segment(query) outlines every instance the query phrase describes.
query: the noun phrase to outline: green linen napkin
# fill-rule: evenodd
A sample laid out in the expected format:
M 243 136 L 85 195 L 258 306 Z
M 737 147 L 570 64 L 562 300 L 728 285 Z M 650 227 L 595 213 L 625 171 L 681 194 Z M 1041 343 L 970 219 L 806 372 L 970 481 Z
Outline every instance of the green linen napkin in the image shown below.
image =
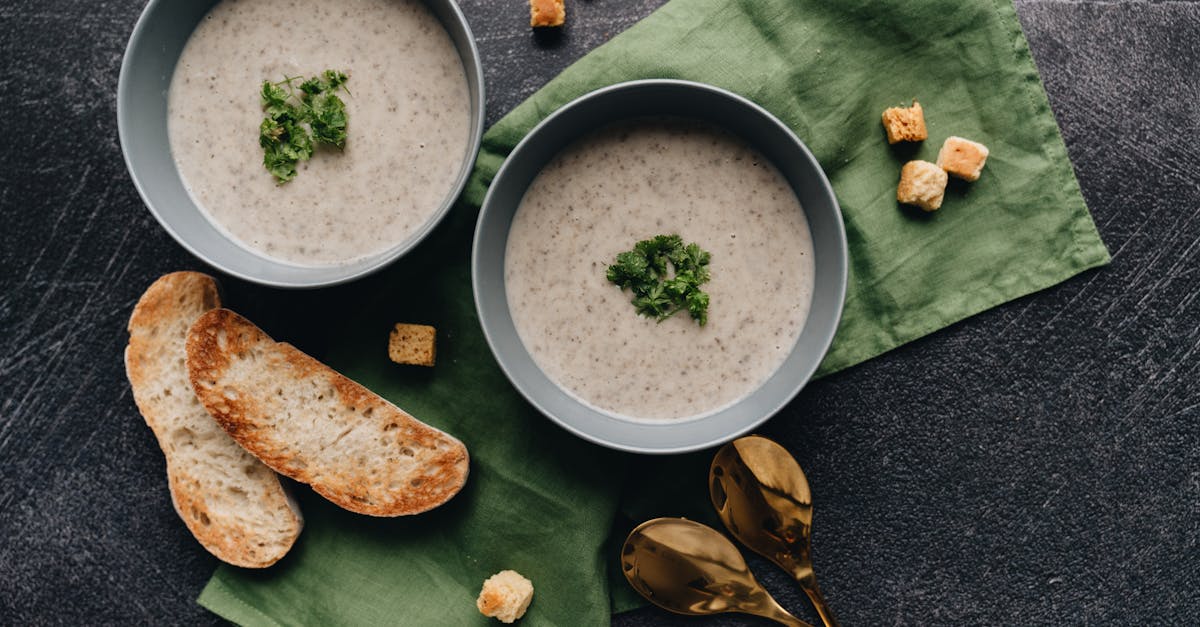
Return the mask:
M 472 304 L 468 262 L 475 215 L 491 179 L 508 152 L 539 120 L 574 98 L 600 86 L 637 78 L 668 77 L 709 82 L 754 99 L 792 127 L 814 153 L 832 181 L 843 210 L 850 246 L 851 278 L 842 325 L 821 374 L 840 370 L 1005 301 L 1042 289 L 1109 260 L 1075 182 L 1065 150 L 1009 0 L 675 0 L 579 61 L 490 129 L 463 201 L 429 240 L 383 275 L 375 302 L 336 335 L 338 348 L 324 357 L 337 368 L 424 420 L 463 439 L 472 453 L 472 474 L 463 493 L 439 510 L 409 519 L 385 520 L 354 516 L 300 489 L 307 527 L 289 557 L 262 573 L 221 566 L 203 592 L 199 603 L 243 625 L 327 624 L 483 625 L 473 601 L 485 576 L 513 567 L 533 580 L 538 591 L 525 625 L 604 625 L 609 623 L 610 593 L 606 570 L 616 568 L 615 552 L 605 545 L 626 467 L 662 461 L 615 453 L 575 439 L 537 414 L 509 387 L 483 340 Z M 980 181 L 951 184 L 942 210 L 929 216 L 897 205 L 894 194 L 901 164 L 914 157 L 933 161 L 942 141 L 953 134 L 987 143 L 992 152 Z M 439 364 L 429 371 L 391 365 L 385 356 L 386 333 L 395 321 L 424 322 L 439 327 Z M 923 144 L 888 147 L 880 122 L 880 111 L 917 97 L 925 108 L 931 138 Z M 660 502 L 671 490 L 644 485 L 627 502 Z M 699 499 L 680 508 L 705 509 Z M 616 606 L 629 607 L 627 594 Z

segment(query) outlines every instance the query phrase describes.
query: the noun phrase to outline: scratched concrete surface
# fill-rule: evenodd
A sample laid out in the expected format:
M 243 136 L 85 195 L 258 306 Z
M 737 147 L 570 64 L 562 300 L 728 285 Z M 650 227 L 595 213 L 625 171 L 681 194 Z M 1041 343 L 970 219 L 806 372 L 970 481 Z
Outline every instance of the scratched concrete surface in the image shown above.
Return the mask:
M 1090 207 L 1115 258 L 1112 266 L 982 315 L 808 388 L 789 419 L 774 420 L 766 431 L 798 452 L 817 493 L 816 561 L 825 592 L 846 624 L 1200 624 L 1200 254 L 1200 3 L 1101 3 L 1022 0 L 1017 6 Z M 123 167 L 116 135 L 114 97 L 122 49 L 142 4 L 137 0 L 9 0 L 0 7 L 0 91 L 4 107 L 0 170 L 0 624 L 147 624 L 220 622 L 192 602 L 216 563 L 192 540 L 172 510 L 155 441 L 132 406 L 121 363 L 125 321 L 141 290 L 162 272 L 203 267 L 169 239 L 143 208 Z M 661 0 L 574 0 L 571 25 L 560 39 L 536 40 L 525 28 L 521 0 L 467 0 L 462 3 L 477 33 L 487 69 L 490 123 L 568 64 L 654 9 Z M 279 292 L 227 281 L 229 298 L 273 332 L 309 350 L 322 350 L 321 327 L 338 321 L 338 310 L 371 288 L 369 283 L 316 293 Z M 694 621 L 647 609 L 616 617 L 615 626 L 762 624 L 733 618 Z M 755 570 L 787 607 L 805 613 L 804 601 L 775 570 L 756 561 Z

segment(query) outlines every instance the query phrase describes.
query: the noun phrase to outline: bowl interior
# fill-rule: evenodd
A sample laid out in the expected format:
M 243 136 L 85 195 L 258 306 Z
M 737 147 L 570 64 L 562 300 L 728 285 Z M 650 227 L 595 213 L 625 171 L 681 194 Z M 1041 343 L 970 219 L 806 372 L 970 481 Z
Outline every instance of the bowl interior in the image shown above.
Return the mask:
M 839 206 L 822 169 L 801 141 L 779 120 L 750 101 L 719 88 L 685 81 L 649 80 L 618 84 L 583 96 L 549 116 L 513 150 L 493 181 L 477 223 L 472 260 L 473 285 L 480 321 L 495 356 L 515 387 L 544 414 L 583 438 L 612 448 L 645 453 L 674 453 L 701 449 L 735 438 L 765 421 L 794 397 L 813 374 L 830 345 L 842 312 L 847 276 L 847 244 Z M 605 413 L 581 403 L 548 378 L 535 363 L 518 336 L 509 308 L 504 279 L 505 254 L 509 227 L 527 188 L 549 160 L 574 140 L 598 128 L 625 119 L 647 116 L 673 116 L 694 118 L 713 123 L 741 137 L 771 160 L 792 186 L 805 211 L 814 244 L 815 278 L 811 310 L 797 342 L 779 369 L 753 393 L 725 409 L 697 418 L 658 421 L 634 420 Z
M 167 132 L 167 96 L 175 66 L 194 28 L 219 0 L 188 2 L 151 0 L 141 15 L 128 44 L 122 66 L 118 92 L 118 125 L 122 148 L 130 174 L 142 198 L 158 221 L 182 246 L 216 268 L 243 279 L 280 287 L 315 287 L 346 282 L 382 268 L 416 245 L 444 217 L 466 183 L 480 144 L 484 118 L 483 78 L 478 54 L 467 22 L 453 0 L 424 0 L 452 38 L 463 64 L 469 89 L 471 119 L 468 142 L 458 174 L 437 212 L 415 233 L 387 251 L 350 264 L 331 266 L 300 266 L 260 256 L 231 241 L 204 216 L 185 189 L 172 157 Z

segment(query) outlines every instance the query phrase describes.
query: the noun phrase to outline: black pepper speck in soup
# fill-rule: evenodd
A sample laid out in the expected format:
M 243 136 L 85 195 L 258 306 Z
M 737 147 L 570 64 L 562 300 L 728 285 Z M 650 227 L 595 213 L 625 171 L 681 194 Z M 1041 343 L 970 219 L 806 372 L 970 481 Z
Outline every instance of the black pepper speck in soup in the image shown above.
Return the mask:
M 528 189 L 515 216 L 506 248 L 505 279 L 510 307 L 518 333 L 537 365 L 556 383 L 590 405 L 628 418 L 675 419 L 700 415 L 725 407 L 751 393 L 779 367 L 797 341 L 810 308 L 814 272 L 812 240 L 801 205 L 783 175 L 759 153 L 732 134 L 700 122 L 658 118 L 625 122 L 599 130 L 571 145 L 551 160 Z M 708 324 L 701 328 L 683 312 L 660 323 L 636 314 L 629 290 L 622 291 L 606 280 L 605 271 L 617 254 L 652 236 L 675 233 L 711 252 L 711 281 L 702 287 L 711 297 Z

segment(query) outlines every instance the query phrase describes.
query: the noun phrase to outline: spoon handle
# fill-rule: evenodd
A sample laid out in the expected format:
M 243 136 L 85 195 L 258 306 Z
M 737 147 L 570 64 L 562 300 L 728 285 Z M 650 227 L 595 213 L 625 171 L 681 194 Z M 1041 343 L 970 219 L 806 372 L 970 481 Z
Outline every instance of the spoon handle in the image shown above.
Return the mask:
M 807 595 L 817 611 L 825 627 L 840 627 L 840 624 L 834 616 L 828 604 L 825 600 L 810 570 L 808 577 L 797 577 L 797 582 Z
M 812 626 L 792 615 L 764 590 L 759 589 L 754 602 L 744 605 L 739 611 L 772 620 L 788 627 L 812 627 Z

